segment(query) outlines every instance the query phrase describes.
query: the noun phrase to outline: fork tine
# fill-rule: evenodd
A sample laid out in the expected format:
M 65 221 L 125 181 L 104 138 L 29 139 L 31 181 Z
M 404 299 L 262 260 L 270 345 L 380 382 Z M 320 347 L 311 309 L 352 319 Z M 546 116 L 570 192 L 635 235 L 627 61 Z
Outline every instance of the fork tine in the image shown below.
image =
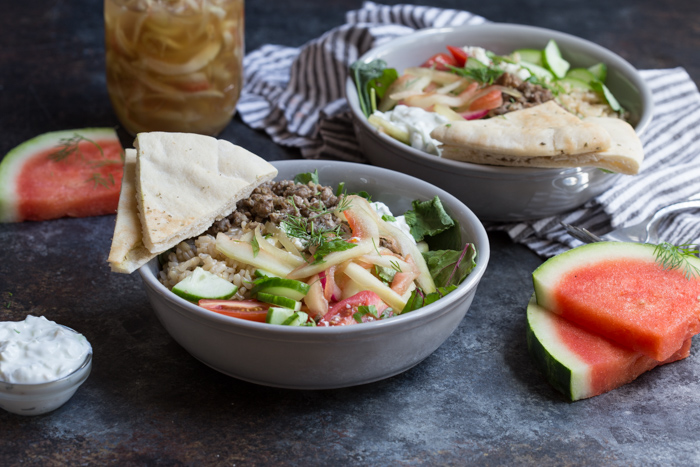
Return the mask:
M 560 222 L 569 235 L 585 243 L 589 243 L 600 242 L 604 240 L 586 229 L 581 227 L 574 226 L 563 222 Z

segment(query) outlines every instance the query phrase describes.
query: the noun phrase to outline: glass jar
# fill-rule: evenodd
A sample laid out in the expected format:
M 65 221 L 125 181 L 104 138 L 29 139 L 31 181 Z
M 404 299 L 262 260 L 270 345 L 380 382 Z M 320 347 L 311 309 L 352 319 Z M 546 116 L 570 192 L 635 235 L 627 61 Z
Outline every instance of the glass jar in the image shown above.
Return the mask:
M 244 0 L 105 0 L 104 7 L 106 43 L 106 75 L 107 87 L 114 110 L 125 129 L 134 135 L 139 132 L 154 131 L 189 132 L 215 136 L 231 121 L 242 87 L 242 62 L 244 51 Z

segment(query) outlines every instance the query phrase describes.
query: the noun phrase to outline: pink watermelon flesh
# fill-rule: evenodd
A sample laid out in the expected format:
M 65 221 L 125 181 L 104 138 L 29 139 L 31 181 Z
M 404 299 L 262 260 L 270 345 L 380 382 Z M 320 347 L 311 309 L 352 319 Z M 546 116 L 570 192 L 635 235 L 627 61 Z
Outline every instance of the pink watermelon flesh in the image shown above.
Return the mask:
M 79 150 L 61 160 L 54 160 L 51 156 L 60 148 L 60 139 L 79 134 L 81 130 L 55 133 L 55 145 L 47 148 L 46 144 L 47 136 L 52 138 L 54 134 L 46 134 L 34 139 L 42 142 L 41 148 L 34 150 L 30 140 L 22 146 L 22 154 L 15 154 L 7 163 L 18 164 L 12 180 L 2 180 L 14 185 L 14 191 L 4 203 L 6 211 L 3 217 L 6 221 L 45 220 L 67 216 L 74 217 L 84 217 L 115 213 L 117 208 L 123 170 L 122 147 L 116 133 L 111 136 L 103 130 L 98 135 L 102 138 L 89 141 L 80 141 L 77 146 Z M 84 132 L 92 137 L 89 129 Z
M 528 342 L 530 353 L 551 384 L 572 400 L 576 400 L 592 397 L 619 387 L 632 381 L 645 372 L 657 366 L 686 358 L 690 355 L 691 339 L 687 339 L 667 360 L 661 362 L 621 346 L 605 338 L 584 329 L 559 316 L 540 307 L 532 300 L 528 306 Z
M 555 300 L 562 316 L 588 329 L 596 332 L 626 347 L 640 352 L 659 361 L 664 361 L 673 355 L 687 339 L 700 332 L 700 281 L 687 279 L 682 271 L 666 269 L 655 263 L 632 259 L 608 261 L 577 269 L 562 277 L 555 293 Z

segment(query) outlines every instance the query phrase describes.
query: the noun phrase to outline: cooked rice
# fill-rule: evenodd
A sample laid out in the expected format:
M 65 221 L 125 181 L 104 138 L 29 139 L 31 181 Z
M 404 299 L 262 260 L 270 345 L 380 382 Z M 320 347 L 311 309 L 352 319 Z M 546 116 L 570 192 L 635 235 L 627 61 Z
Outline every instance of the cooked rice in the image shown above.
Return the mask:
M 560 93 L 556 98 L 557 102 L 568 111 L 582 118 L 589 117 L 602 117 L 625 118 L 625 115 L 621 115 L 617 112 L 613 111 L 606 101 L 594 91 L 577 88 L 572 88 L 566 85 L 567 93 Z
M 163 266 L 159 274 L 159 280 L 170 289 L 182 280 L 192 274 L 193 270 L 198 266 L 205 270 L 231 282 L 240 288 L 232 299 L 242 300 L 248 297 L 253 282 L 255 268 L 238 262 L 225 256 L 216 250 L 216 241 L 213 236 L 206 234 L 192 240 L 184 241 L 177 245 L 174 250 L 168 254 L 167 261 Z M 228 233 L 232 237 L 241 237 L 242 231 Z

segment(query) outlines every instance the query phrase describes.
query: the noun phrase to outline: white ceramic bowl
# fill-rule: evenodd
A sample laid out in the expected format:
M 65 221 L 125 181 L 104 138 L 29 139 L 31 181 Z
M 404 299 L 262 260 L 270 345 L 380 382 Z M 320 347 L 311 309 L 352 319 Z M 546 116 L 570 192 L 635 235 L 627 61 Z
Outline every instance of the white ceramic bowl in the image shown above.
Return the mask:
M 81 366 L 67 376 L 54 381 L 39 383 L 12 383 L 0 381 L 0 408 L 12 413 L 23 415 L 38 415 L 47 413 L 57 409 L 63 405 L 74 395 L 77 390 L 87 379 L 91 372 L 93 351 L 90 350 Z M 72 328 L 61 326 L 72 332 L 76 332 Z
M 348 192 L 366 190 L 374 199 L 383 201 L 397 214 L 411 208 L 413 199 L 427 200 L 439 195 L 447 211 L 460 223 L 463 241 L 475 243 L 478 255 L 476 267 L 456 290 L 431 305 L 391 319 L 349 326 L 323 328 L 289 327 L 247 321 L 209 312 L 173 294 L 157 280 L 158 261 L 154 259 L 140 269 L 147 294 L 157 316 L 169 334 L 194 357 L 218 371 L 240 379 L 264 385 L 298 389 L 320 389 L 353 386 L 386 378 L 405 371 L 425 359 L 447 339 L 464 317 L 474 297 L 478 284 L 486 269 L 490 254 L 487 234 L 477 217 L 453 196 L 429 184 L 403 174 L 367 165 L 329 161 L 294 161 L 274 162 L 279 171 L 278 180 L 291 179 L 297 174 L 318 169 L 321 184 L 333 186 L 345 181 Z
M 441 187 L 458 197 L 482 220 L 497 221 L 515 221 L 545 217 L 562 213 L 575 208 L 608 189 L 619 179 L 620 175 L 607 173 L 595 168 L 545 169 L 496 167 L 442 159 L 410 147 L 378 131 L 370 125 L 360 109 L 355 85 L 350 77 L 346 83 L 346 96 L 351 109 L 356 133 L 361 149 L 372 164 L 410 174 Z M 395 39 L 367 52 L 359 59 L 366 62 L 381 58 L 400 73 L 407 67 L 417 66 L 433 54 L 446 51 L 445 45 L 462 46 L 481 46 L 496 53 L 505 54 L 519 48 L 531 48 L 542 49 L 551 38 L 556 41 L 564 57 L 575 67 L 587 67 L 599 62 L 605 63 L 608 68 L 607 85 L 625 108 L 630 111 L 633 125 L 639 135 L 647 127 L 652 115 L 652 99 L 650 91 L 637 71 L 626 61 L 609 50 L 581 38 L 549 29 L 520 25 L 491 23 L 480 25 L 423 30 Z

